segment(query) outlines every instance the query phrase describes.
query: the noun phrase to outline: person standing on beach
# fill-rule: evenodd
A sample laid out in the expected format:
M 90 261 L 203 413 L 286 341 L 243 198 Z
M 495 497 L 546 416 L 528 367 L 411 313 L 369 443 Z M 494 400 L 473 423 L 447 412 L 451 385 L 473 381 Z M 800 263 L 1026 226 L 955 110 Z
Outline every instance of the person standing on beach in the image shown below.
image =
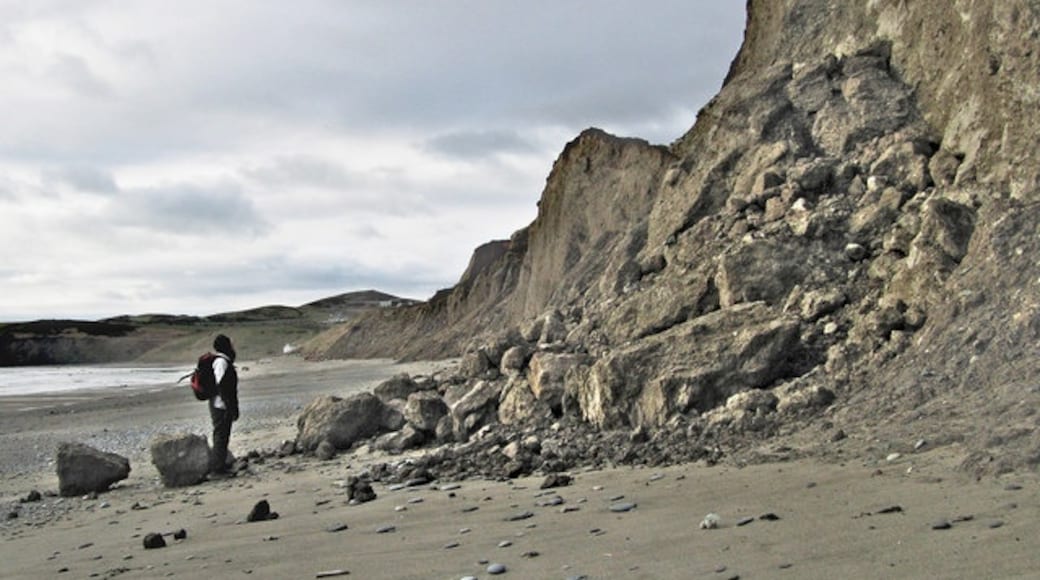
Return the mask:
M 213 435 L 211 473 L 220 477 L 228 474 L 227 458 L 229 441 L 233 422 L 237 421 L 239 417 L 238 392 L 238 377 L 234 364 L 236 353 L 230 338 L 220 333 L 214 340 L 213 347 L 217 355 L 213 362 L 213 369 L 218 393 L 209 400 L 209 409 L 213 427 Z

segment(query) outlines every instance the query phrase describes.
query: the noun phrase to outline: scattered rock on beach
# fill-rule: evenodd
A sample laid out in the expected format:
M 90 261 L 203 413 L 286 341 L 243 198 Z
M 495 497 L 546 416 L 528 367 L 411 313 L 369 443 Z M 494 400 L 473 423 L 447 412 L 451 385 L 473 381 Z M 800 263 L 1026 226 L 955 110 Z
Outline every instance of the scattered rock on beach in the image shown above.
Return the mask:
M 256 522 L 277 519 L 279 516 L 277 512 L 273 512 L 270 508 L 269 502 L 266 500 L 261 500 L 254 505 L 247 517 L 247 522 Z
M 348 477 L 347 482 L 347 496 L 351 503 L 356 504 L 364 503 L 375 500 L 377 496 L 371 484 L 368 480 L 353 475 Z
M 316 573 L 315 578 L 325 578 L 349 575 L 350 571 L 339 569 L 333 570 L 324 571 Z
M 636 504 L 632 502 L 619 502 L 613 504 L 609 506 L 609 511 L 616 513 L 623 513 L 631 511 L 636 508 Z
M 525 511 L 515 514 L 511 515 L 505 518 L 505 521 L 520 521 L 528 519 L 533 517 L 534 513 L 529 511 Z
M 205 437 L 194 433 L 161 434 L 153 440 L 150 446 L 152 462 L 158 471 L 165 487 L 179 487 L 193 485 L 204 481 L 210 468 L 210 450 Z
M 145 549 L 154 549 L 166 547 L 166 543 L 161 533 L 152 533 L 146 534 L 143 540 L 143 545 Z
M 130 472 L 129 459 L 114 453 L 105 452 L 81 443 L 64 442 L 59 444 L 57 451 L 57 473 L 59 480 L 59 491 L 61 495 L 67 497 L 105 491 L 114 483 L 127 478 Z
M 719 515 L 714 513 L 707 514 L 699 525 L 700 529 L 704 529 L 708 530 L 713 529 L 718 529 L 721 519 Z
M 31 490 L 25 497 L 20 499 L 20 503 L 32 503 L 41 501 L 42 497 L 41 493 L 37 490 Z

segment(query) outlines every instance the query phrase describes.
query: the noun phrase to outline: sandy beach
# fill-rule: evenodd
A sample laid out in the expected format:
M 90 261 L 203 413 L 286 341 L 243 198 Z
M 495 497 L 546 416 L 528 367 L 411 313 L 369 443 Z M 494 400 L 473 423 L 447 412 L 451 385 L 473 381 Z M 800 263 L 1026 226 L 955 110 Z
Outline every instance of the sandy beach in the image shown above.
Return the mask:
M 147 442 L 159 432 L 186 430 L 208 434 L 207 410 L 182 387 L 0 399 L 3 519 L 0 532 L 4 578 L 195 578 L 205 576 L 268 578 L 360 577 L 365 578 L 488 578 L 497 563 L 509 578 L 1033 578 L 1040 569 L 1038 481 L 1034 474 L 1013 474 L 975 481 L 954 468 L 964 457 L 958 446 L 930 448 L 882 461 L 858 455 L 852 440 L 841 462 L 833 456 L 753 465 L 692 463 L 657 469 L 628 467 L 574 472 L 572 485 L 542 490 L 543 476 L 506 481 L 436 481 L 411 487 L 375 485 L 376 501 L 350 506 L 343 482 L 373 462 L 407 460 L 357 450 L 328 461 L 297 455 L 258 464 L 236 478 L 177 489 L 163 489 L 147 456 Z M 307 363 L 282 359 L 243 364 L 242 419 L 233 432 L 231 450 L 240 455 L 294 438 L 297 411 L 318 393 L 347 394 L 372 387 L 396 373 L 424 374 L 441 367 L 442 363 L 393 364 L 387 361 Z M 53 463 L 54 444 L 63 440 L 81 441 L 131 458 L 131 477 L 96 497 L 58 498 Z M 260 500 L 267 500 L 279 519 L 248 523 L 245 517 Z M 166 548 L 145 550 L 142 537 L 151 532 L 166 533 Z M 715 530 L 700 527 L 708 513 L 719 516 Z M 40 502 L 20 503 L 34 488 L 44 494 Z

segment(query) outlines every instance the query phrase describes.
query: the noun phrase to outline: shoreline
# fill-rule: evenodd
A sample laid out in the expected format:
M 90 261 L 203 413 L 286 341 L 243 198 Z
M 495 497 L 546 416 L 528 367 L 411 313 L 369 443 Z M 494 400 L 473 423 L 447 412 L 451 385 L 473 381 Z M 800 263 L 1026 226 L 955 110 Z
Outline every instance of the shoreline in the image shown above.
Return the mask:
M 0 500 L 8 499 L 27 485 L 56 488 L 53 460 L 57 443 L 65 440 L 81 442 L 128 457 L 131 461 L 131 480 L 154 478 L 157 474 L 150 462 L 148 446 L 152 438 L 161 433 L 188 431 L 211 437 L 210 419 L 205 403 L 194 399 L 185 383 L 175 385 L 110 387 L 22 396 L 0 397 Z M 302 407 L 319 394 L 346 396 L 365 389 L 371 389 L 396 373 L 427 374 L 445 366 L 444 362 L 425 362 L 398 364 L 385 359 L 311 362 L 294 357 L 239 362 L 242 416 L 233 429 L 230 448 L 235 455 L 243 455 L 252 450 L 277 446 L 282 440 L 295 438 L 295 418 Z
M 344 481 L 375 463 L 407 461 L 407 456 L 382 456 L 362 446 L 325 461 L 301 454 L 259 462 L 235 478 L 176 489 L 162 488 L 146 454 L 149 437 L 163 427 L 209 434 L 208 412 L 181 387 L 68 402 L 44 397 L 53 407 L 18 412 L 0 404 L 0 466 L 22 463 L 22 471 L 0 475 L 0 501 L 8 517 L 0 523 L 0 551 L 5 557 L 5 578 L 68 577 L 189 578 L 215 574 L 261 578 L 310 578 L 339 569 L 355 577 L 401 579 L 487 577 L 490 564 L 504 564 L 507 578 L 882 578 L 1029 578 L 1039 569 L 1040 481 L 1033 472 L 974 481 L 955 469 L 965 453 L 957 445 L 929 448 L 888 461 L 874 460 L 851 440 L 840 454 L 750 465 L 689 463 L 658 468 L 630 467 L 574 470 L 570 486 L 542 490 L 543 475 L 512 480 L 438 481 L 407 487 L 375 482 L 376 500 L 351 506 Z M 237 455 L 294 438 L 297 409 L 322 392 L 343 395 L 372 387 L 395 373 L 429 374 L 447 363 L 394 364 L 389 361 L 276 362 L 243 364 L 243 418 L 233 430 L 231 448 Z M 131 477 L 98 496 L 57 498 L 53 467 L 19 455 L 18 449 L 36 445 L 46 461 L 54 454 L 49 442 L 65 437 L 129 456 Z M 187 537 L 177 540 L 166 534 L 166 548 L 145 551 L 141 539 L 150 532 L 169 534 L 184 529 Z M 276 520 L 245 523 L 252 506 L 263 499 L 281 516 Z M 699 528 L 709 512 L 720 516 L 718 529 Z M 33 488 L 44 493 L 40 502 L 19 502 Z

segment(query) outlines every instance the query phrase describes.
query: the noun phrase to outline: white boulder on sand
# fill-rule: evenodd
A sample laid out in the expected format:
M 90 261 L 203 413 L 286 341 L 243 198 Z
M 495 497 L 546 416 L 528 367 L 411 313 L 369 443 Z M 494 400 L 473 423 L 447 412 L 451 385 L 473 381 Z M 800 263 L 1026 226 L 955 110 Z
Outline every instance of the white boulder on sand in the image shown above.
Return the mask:
M 160 435 L 153 440 L 150 446 L 152 462 L 159 473 L 164 485 L 168 487 L 179 487 L 193 485 L 204 480 L 209 470 L 211 453 L 206 438 L 197 434 L 183 432 L 174 434 Z

